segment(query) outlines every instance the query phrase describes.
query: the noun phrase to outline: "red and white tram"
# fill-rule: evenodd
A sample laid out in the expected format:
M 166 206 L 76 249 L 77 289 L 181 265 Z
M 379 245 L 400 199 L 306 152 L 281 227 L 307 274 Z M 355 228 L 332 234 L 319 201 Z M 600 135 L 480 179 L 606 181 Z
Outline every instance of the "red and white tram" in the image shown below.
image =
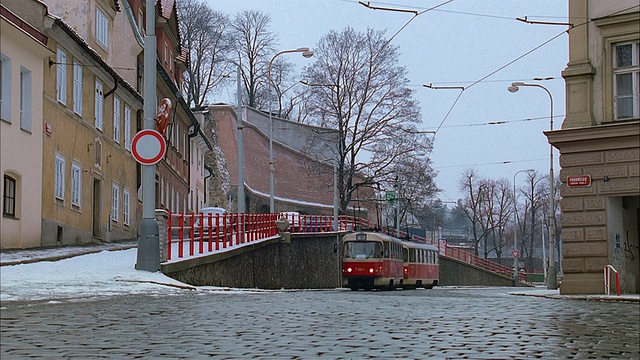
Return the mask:
M 404 272 L 404 278 L 402 284 L 403 288 L 408 289 L 414 289 L 419 287 L 423 287 L 429 289 L 438 284 L 439 280 L 439 269 L 438 248 L 433 245 L 404 241 L 403 246 Z
M 342 266 L 343 285 L 353 290 L 390 289 L 399 288 L 414 289 L 420 287 L 431 288 L 439 283 L 439 267 L 437 246 L 403 241 L 381 233 L 367 232 L 358 232 L 344 235 L 342 239 L 343 244 L 342 249 Z
M 345 234 L 343 238 L 343 285 L 353 290 L 362 289 L 368 290 L 376 288 L 393 288 L 401 285 L 404 277 L 403 249 L 401 240 L 380 233 L 364 232 Z

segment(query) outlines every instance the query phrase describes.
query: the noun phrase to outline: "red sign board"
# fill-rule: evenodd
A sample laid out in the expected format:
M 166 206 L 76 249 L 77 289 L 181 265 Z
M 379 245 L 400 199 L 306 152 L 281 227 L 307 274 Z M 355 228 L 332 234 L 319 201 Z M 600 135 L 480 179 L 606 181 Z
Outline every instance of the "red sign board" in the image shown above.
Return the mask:
M 519 257 L 520 251 L 518 250 L 514 250 L 512 251 L 512 255 L 516 260 Z
M 591 175 L 577 175 L 573 176 L 568 176 L 567 179 L 567 186 L 570 187 L 590 187 L 591 185 Z
M 150 129 L 146 129 L 138 132 L 132 140 L 132 154 L 137 161 L 143 165 L 152 165 L 157 163 L 163 158 L 166 151 L 166 142 L 162 135 L 158 131 Z

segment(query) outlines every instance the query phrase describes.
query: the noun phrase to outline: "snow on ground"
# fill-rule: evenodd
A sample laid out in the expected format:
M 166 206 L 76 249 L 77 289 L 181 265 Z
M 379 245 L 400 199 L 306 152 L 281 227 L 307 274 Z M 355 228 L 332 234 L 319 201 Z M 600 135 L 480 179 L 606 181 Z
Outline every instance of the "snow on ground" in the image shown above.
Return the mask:
M 168 294 L 195 288 L 172 279 L 159 272 L 138 271 L 134 267 L 137 257 L 137 251 L 134 247 L 126 250 L 112 251 L 105 251 L 54 261 L 42 261 L 31 263 L 0 267 L 0 301 L 50 300 L 76 298 L 84 298 L 128 294 Z
M 89 251 L 76 248 L 38 249 L 16 252 L 0 252 L 0 261 L 3 265 L 0 269 L 0 301 L 56 301 L 89 299 L 108 296 L 134 294 L 157 295 L 174 295 L 192 291 L 208 292 L 264 292 L 257 289 L 233 289 L 217 287 L 195 287 L 170 278 L 159 272 L 138 271 L 134 268 L 137 258 L 137 250 L 132 243 L 114 247 L 112 243 L 109 251 L 95 246 Z M 548 290 L 544 287 L 522 288 L 505 288 L 505 294 L 535 296 L 551 298 L 592 300 L 620 300 L 640 302 L 640 295 L 632 294 L 619 296 L 611 295 L 560 295 L 558 290 Z M 457 287 L 445 287 L 451 289 Z

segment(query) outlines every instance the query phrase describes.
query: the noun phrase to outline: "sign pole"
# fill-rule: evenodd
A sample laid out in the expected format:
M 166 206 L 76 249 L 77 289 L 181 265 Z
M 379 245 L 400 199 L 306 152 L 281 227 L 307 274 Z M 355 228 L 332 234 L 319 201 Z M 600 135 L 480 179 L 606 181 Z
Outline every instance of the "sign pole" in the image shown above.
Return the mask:
M 137 269 L 153 272 L 160 271 L 159 227 L 155 215 L 155 187 L 156 165 L 142 165 L 142 178 L 143 216 L 139 230 L 137 254 Z M 146 31 L 144 41 L 144 87 L 143 91 L 144 101 L 144 129 L 155 129 L 156 91 L 156 48 L 155 25 L 155 1 L 146 1 Z

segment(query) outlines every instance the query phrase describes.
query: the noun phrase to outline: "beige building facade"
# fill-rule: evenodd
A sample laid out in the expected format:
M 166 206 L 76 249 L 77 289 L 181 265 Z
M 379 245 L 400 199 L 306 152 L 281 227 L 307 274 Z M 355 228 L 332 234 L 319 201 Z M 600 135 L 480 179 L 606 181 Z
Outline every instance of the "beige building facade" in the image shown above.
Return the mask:
M 563 74 L 566 84 L 566 117 L 560 130 L 546 132 L 550 143 L 560 151 L 560 159 L 562 242 L 562 268 L 565 275 L 559 290 L 563 294 L 597 294 L 605 292 L 604 269 L 610 267 L 618 271 L 622 293 L 640 293 L 640 256 L 638 239 L 640 208 L 640 16 L 636 0 L 607 1 L 603 0 L 569 0 L 569 21 L 574 25 L 569 32 L 569 63 Z M 611 275 L 611 290 L 615 291 L 615 277 Z
M 27 0 L 21 4 L 29 8 L 29 14 L 25 14 L 15 9 L 11 10 L 5 0 L 0 6 L 0 172 L 2 179 L 0 186 L 2 213 L 0 220 L 0 249 L 40 246 L 41 238 L 42 189 L 43 125 L 42 86 L 43 70 L 52 52 L 47 46 L 49 38 L 41 32 L 46 15 L 46 9 L 40 2 Z

